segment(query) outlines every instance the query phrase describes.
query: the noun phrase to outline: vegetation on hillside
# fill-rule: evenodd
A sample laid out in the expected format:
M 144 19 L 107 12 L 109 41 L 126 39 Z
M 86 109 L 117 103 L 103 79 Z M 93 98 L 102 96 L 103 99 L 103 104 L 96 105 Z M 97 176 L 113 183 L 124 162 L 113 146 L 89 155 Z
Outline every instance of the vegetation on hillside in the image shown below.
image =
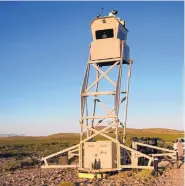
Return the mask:
M 13 170 L 17 168 L 35 165 L 38 163 L 38 159 L 40 158 L 59 151 L 66 148 L 74 145 L 79 142 L 79 135 L 70 133 L 68 134 L 58 134 L 52 135 L 45 137 L 24 137 L 26 136 L 0 138 L 0 160 L 4 158 L 5 159 L 11 159 L 8 161 L 0 162 L 0 170 Z M 175 131 L 166 129 L 164 130 L 158 129 L 154 132 L 155 129 L 151 130 L 145 129 L 146 130 L 136 129 L 127 129 L 127 139 L 126 141 L 127 145 L 131 145 L 131 137 L 157 137 L 167 142 L 170 146 L 174 140 L 179 137 L 183 137 L 184 135 L 183 131 Z M 105 138 L 98 136 L 95 140 L 105 140 Z M 113 136 L 115 134 L 109 134 Z

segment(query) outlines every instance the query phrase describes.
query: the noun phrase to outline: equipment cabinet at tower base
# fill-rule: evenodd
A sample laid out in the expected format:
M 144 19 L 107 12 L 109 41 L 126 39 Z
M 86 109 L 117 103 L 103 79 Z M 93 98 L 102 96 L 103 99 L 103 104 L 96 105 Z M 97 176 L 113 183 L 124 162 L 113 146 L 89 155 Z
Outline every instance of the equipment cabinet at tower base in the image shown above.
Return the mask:
M 116 168 L 116 144 L 110 141 L 99 141 L 95 142 L 85 142 L 84 145 L 84 168 L 95 169 L 103 169 L 112 168 Z

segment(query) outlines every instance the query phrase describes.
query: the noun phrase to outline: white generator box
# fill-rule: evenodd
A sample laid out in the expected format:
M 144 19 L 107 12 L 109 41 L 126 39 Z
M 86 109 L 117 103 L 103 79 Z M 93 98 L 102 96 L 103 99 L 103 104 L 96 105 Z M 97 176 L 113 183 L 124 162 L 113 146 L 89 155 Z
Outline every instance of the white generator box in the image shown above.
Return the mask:
M 97 163 L 98 161 L 99 163 L 99 168 L 103 169 L 112 168 L 116 168 L 116 144 L 110 141 L 99 141 L 95 142 L 85 142 L 84 145 L 84 168 L 92 169 L 92 164 L 94 164 L 96 158 Z

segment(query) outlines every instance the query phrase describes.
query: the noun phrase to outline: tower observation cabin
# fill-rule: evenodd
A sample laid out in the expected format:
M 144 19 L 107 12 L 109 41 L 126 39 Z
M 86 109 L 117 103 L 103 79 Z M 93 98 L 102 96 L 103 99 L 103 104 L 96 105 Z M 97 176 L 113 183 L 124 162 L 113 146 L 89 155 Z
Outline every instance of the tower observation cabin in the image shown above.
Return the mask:
M 104 17 L 98 17 L 91 22 L 91 28 L 93 41 L 91 42 L 90 55 L 90 59 L 91 61 L 102 60 L 106 61 L 107 60 L 119 58 L 123 55 L 123 63 L 127 64 L 130 59 L 129 51 L 129 47 L 126 43 L 128 30 L 127 29 L 125 23 L 125 21 L 120 19 L 116 17 L 117 12 L 112 13 L 111 11 L 108 16 Z M 111 61 L 110 63 L 106 63 L 100 62 L 99 64 L 100 66 L 104 66 L 111 65 Z M 123 43 L 123 47 L 122 49 L 122 45 Z

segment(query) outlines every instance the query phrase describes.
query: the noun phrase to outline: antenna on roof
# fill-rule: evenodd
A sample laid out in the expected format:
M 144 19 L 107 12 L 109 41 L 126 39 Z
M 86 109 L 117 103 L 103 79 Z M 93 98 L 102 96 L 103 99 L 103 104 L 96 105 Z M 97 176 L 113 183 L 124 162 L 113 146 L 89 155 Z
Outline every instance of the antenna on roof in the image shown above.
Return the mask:
M 101 7 L 102 13 L 102 18 L 104 16 L 103 13 L 104 7 Z

